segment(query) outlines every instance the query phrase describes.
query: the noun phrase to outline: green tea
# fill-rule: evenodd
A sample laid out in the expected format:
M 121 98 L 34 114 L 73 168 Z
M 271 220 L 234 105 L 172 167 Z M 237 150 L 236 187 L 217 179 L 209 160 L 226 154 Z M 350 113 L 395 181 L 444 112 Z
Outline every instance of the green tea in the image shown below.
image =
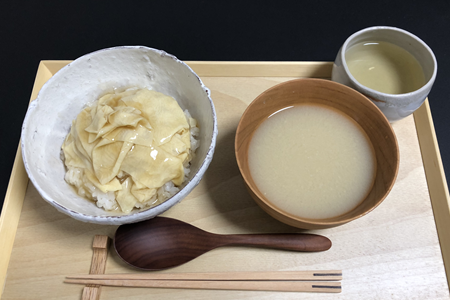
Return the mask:
M 401 94 L 411 92 L 420 88 L 426 83 L 424 74 L 421 66 L 415 57 L 407 51 L 400 47 L 391 43 L 380 41 L 375 41 L 367 42 L 368 41 L 356 44 L 350 47 L 345 54 L 346 61 L 350 72 L 359 83 L 367 87 L 384 93 L 393 94 Z

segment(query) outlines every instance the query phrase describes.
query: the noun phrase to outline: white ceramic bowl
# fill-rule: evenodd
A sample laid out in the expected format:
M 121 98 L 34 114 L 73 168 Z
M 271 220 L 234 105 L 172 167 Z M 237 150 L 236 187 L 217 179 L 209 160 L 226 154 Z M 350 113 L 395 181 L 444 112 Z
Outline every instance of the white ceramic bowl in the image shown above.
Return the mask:
M 26 170 L 30 179 L 42 197 L 59 211 L 79 220 L 92 223 L 117 225 L 145 220 L 159 215 L 183 199 L 198 184 L 212 160 L 216 142 L 217 130 L 217 120 L 213 103 L 210 97 L 210 92 L 191 68 L 174 56 L 163 51 L 141 46 L 124 46 L 100 50 L 80 57 L 56 73 L 42 88 L 36 100 L 31 103 L 24 121 L 22 131 L 22 154 Z M 196 156 L 191 163 L 191 171 L 187 181 L 183 184 L 179 192 L 162 204 L 146 210 L 133 210 L 129 215 L 106 211 L 78 195 L 73 187 L 64 181 L 65 169 L 64 164 L 60 157 L 61 146 L 74 120 L 87 103 L 95 101 L 99 96 L 120 88 L 136 87 L 153 89 L 173 97 L 177 100 L 183 110 L 187 109 L 198 122 L 200 129 L 200 146 L 196 152 Z

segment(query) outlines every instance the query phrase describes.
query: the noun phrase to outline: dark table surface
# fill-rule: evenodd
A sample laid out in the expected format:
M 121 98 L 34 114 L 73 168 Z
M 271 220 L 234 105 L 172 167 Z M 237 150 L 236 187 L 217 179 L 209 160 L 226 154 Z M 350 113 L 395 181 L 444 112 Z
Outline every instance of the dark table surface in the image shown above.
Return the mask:
M 60 1 L 0 1 L 0 32 L 1 50 L 0 61 L 3 71 L 0 76 L 1 90 L 0 128 L 1 132 L 0 203 L 3 202 L 20 137 L 21 125 L 25 115 L 38 65 L 41 60 L 72 60 L 87 53 L 104 48 L 122 45 L 143 45 L 164 50 L 183 60 L 229 61 L 333 61 L 341 45 L 349 35 L 366 27 L 380 25 L 399 27 L 419 36 L 433 49 L 438 61 L 438 75 L 434 86 L 429 96 L 431 109 L 443 163 L 448 179 L 450 170 L 450 120 L 447 116 L 450 111 L 450 0 L 426 1 L 272 1 L 152 1 L 88 1 L 82 0 L 70 2 Z

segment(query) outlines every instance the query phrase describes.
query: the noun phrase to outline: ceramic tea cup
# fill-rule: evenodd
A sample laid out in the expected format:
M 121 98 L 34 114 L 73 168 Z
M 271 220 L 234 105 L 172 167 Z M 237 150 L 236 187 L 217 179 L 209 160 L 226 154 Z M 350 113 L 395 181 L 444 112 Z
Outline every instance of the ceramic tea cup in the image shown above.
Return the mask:
M 356 32 L 347 39 L 339 51 L 333 66 L 332 75 L 332 80 L 353 88 L 362 93 L 372 100 L 385 115 L 390 122 L 395 122 L 411 114 L 422 105 L 430 91 L 436 78 L 437 70 L 437 61 L 431 49 L 418 37 L 404 30 L 395 27 L 377 26 L 367 28 Z M 418 67 L 416 71 L 401 62 L 407 55 L 396 57 L 390 52 L 385 49 L 377 50 L 383 52 L 365 52 L 367 56 L 363 57 L 371 72 L 369 77 L 363 78 L 361 76 L 370 73 L 365 70 L 363 75 L 350 67 L 352 63 L 359 63 L 363 61 L 359 55 L 358 61 L 351 61 L 352 57 L 349 57 L 349 49 L 358 45 L 371 45 L 376 44 L 387 44 L 401 51 L 406 50 L 415 60 Z M 420 79 L 421 83 L 411 90 L 404 92 L 390 92 L 382 91 L 383 87 L 397 80 L 398 84 L 409 84 L 413 77 Z M 381 70 L 380 60 L 373 60 L 374 53 L 382 55 L 382 60 L 395 65 L 394 72 L 383 75 L 374 75 L 373 69 Z M 377 88 L 371 87 L 370 80 L 374 81 L 382 80 L 377 84 Z M 407 76 L 403 78 L 400 72 L 404 72 Z

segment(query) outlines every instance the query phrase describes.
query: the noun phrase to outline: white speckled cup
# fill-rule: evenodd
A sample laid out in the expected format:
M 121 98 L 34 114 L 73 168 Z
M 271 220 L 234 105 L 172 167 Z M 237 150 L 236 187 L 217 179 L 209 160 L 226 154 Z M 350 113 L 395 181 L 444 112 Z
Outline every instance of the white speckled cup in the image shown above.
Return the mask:
M 81 221 L 103 224 L 117 225 L 145 220 L 159 215 L 183 199 L 200 181 L 212 159 L 216 143 L 217 132 L 217 119 L 213 103 L 210 97 L 210 92 L 191 68 L 174 56 L 163 51 L 141 46 L 125 46 L 101 50 L 82 56 L 59 71 L 43 86 L 36 100 L 31 103 L 24 120 L 21 139 L 22 153 L 25 167 L 30 179 L 42 197 L 59 211 Z M 191 164 L 191 171 L 187 180 L 181 187 L 180 191 L 162 204 L 146 210 L 134 210 L 129 214 L 106 211 L 76 193 L 74 188 L 64 181 L 65 169 L 64 164 L 60 157 L 61 146 L 74 120 L 87 103 L 95 101 L 100 96 L 115 89 L 122 89 L 130 87 L 149 88 L 174 97 L 183 109 L 187 109 L 198 122 L 200 129 L 200 145 Z
M 430 91 L 434 83 L 437 72 L 437 62 L 433 52 L 420 38 L 404 30 L 395 27 L 379 26 L 367 28 L 359 31 L 350 36 L 344 43 L 338 53 L 332 69 L 332 80 L 353 88 L 365 95 L 375 103 L 385 115 L 390 122 L 395 122 L 411 114 L 422 105 Z M 399 94 L 388 94 L 377 91 L 360 84 L 352 75 L 348 69 L 345 57 L 346 51 L 355 44 L 360 43 L 366 41 L 383 41 L 391 43 L 401 47 L 411 53 L 418 61 L 422 67 L 426 80 L 426 84 L 419 89 L 409 93 Z

